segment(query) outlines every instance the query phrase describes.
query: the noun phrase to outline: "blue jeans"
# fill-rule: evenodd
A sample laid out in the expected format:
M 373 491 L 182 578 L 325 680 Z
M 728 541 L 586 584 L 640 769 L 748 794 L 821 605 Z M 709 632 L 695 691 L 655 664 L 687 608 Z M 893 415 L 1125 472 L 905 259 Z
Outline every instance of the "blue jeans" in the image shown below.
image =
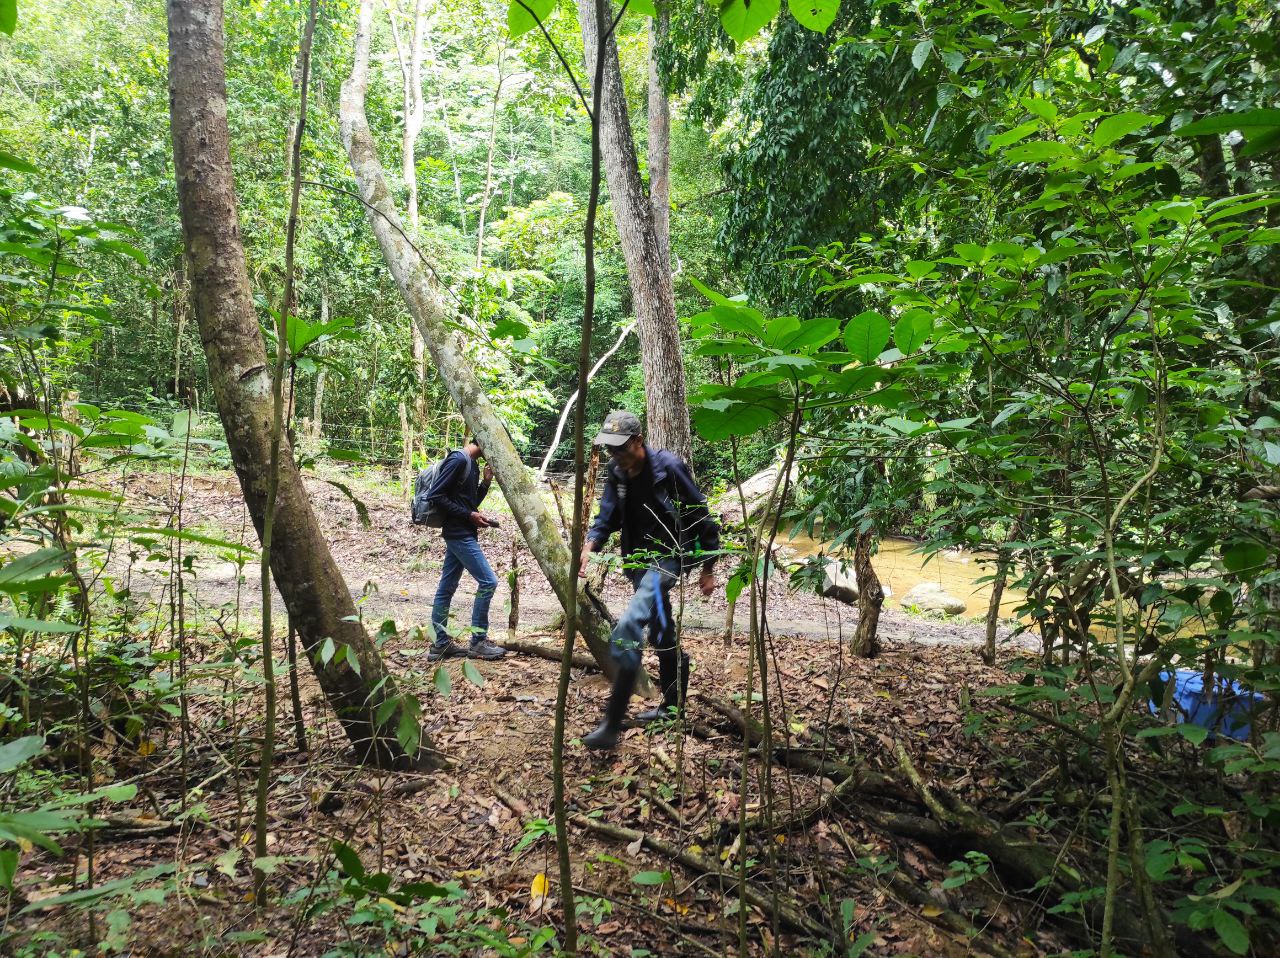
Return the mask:
M 464 570 L 474 578 L 478 585 L 472 609 L 471 641 L 478 641 L 487 637 L 489 609 L 498 581 L 475 537 L 444 540 L 446 550 L 442 573 L 433 603 L 432 627 L 438 642 L 445 643 L 449 641 L 447 625 L 451 603 Z
M 650 644 L 660 652 L 676 648 L 676 621 L 670 602 L 670 590 L 679 578 L 680 570 L 679 559 L 663 559 L 644 570 L 637 569 L 627 573 L 635 590 L 633 598 L 611 634 L 610 651 L 622 670 L 637 670 L 641 662 L 641 654 L 647 632 Z

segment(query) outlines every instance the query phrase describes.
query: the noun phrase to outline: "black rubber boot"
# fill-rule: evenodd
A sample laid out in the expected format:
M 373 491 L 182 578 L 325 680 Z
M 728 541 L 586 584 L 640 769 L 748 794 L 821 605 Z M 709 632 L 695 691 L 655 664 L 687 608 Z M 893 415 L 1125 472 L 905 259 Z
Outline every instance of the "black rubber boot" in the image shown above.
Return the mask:
M 683 705 L 687 696 L 689 676 L 690 657 L 686 654 L 670 651 L 658 653 L 659 663 L 659 678 L 663 696 L 661 704 L 654 708 L 643 711 L 636 716 L 637 722 L 646 723 L 671 718 L 683 714 Z
M 598 750 L 612 750 L 616 748 L 626 715 L 628 706 L 637 678 L 637 669 L 620 669 L 615 677 L 605 709 L 603 721 L 595 730 L 583 737 L 583 742 L 586 747 Z

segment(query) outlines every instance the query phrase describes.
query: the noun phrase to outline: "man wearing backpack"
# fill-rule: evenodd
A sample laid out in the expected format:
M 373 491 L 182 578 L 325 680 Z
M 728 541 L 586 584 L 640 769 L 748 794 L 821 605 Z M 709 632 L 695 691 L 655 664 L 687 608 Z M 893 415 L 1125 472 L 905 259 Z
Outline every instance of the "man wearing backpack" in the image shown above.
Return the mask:
M 426 494 L 428 513 L 438 516 L 446 551 L 441 575 L 433 603 L 432 628 L 435 638 L 428 651 L 428 662 L 459 656 L 491 660 L 501 658 L 506 651 L 487 640 L 489 607 L 498 582 L 478 542 L 478 529 L 498 526 L 495 520 L 480 513 L 477 509 L 489 491 L 493 475 L 491 467 L 485 464 L 482 478 L 477 462 L 485 457 L 477 440 L 472 436 L 463 449 L 450 452 L 436 470 L 436 476 Z M 453 641 L 447 630 L 450 606 L 464 570 L 477 581 L 477 589 L 472 609 L 470 644 L 466 649 Z
M 621 532 L 621 551 L 630 568 L 625 570 L 636 594 L 611 634 L 610 649 L 618 667 L 601 725 L 582 739 L 587 748 L 612 750 L 617 744 L 640 666 L 645 632 L 658 654 L 662 704 L 637 715 L 638 721 L 647 722 L 681 713 L 686 695 L 690 660 L 678 647 L 675 618 L 668 593 L 683 572 L 700 565 L 699 587 L 708 597 L 715 588 L 713 568 L 719 545 L 719 530 L 686 464 L 676 453 L 646 446 L 637 416 L 618 409 L 608 414 L 594 443 L 608 449 L 610 460 L 599 512 L 588 534 L 581 558 L 579 574 L 585 577 L 590 554 L 600 551 L 613 533 Z

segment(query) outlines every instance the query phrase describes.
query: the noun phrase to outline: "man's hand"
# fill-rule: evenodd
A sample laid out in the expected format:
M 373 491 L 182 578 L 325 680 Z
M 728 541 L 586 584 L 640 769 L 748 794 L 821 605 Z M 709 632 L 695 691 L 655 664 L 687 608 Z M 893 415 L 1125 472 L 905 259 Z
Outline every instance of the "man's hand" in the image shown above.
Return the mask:
M 710 597 L 715 590 L 716 586 L 715 576 L 711 568 L 704 567 L 701 572 L 699 580 L 699 587 L 704 597 Z
M 492 524 L 489 519 L 481 513 L 477 511 L 470 514 L 470 518 L 477 529 L 488 527 Z
M 592 552 L 591 544 L 587 543 L 583 548 L 580 559 L 580 564 L 578 573 L 579 577 L 586 577 L 589 563 Z
M 493 467 L 487 463 L 483 466 L 482 475 L 482 481 L 486 483 L 491 482 L 494 476 Z

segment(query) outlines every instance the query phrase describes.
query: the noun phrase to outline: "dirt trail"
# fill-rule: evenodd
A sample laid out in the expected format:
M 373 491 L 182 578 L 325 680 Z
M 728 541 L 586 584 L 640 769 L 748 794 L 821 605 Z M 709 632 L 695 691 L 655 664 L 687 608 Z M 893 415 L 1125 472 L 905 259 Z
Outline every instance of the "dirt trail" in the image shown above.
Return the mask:
M 368 529 L 359 522 L 355 508 L 342 492 L 321 479 L 305 480 L 334 556 L 366 621 L 374 625 L 393 618 L 403 633 L 427 627 L 444 551 L 437 531 L 412 525 L 407 504 L 389 490 L 360 493 L 371 519 Z M 837 639 L 853 635 L 857 621 L 856 608 L 812 594 L 790 592 L 781 576 L 769 583 L 768 620 L 774 634 L 814 639 Z M 185 514 L 212 535 L 256 546 L 252 527 L 246 525 L 237 481 L 229 474 L 189 478 Z M 880 638 L 887 644 L 978 645 L 985 639 L 982 623 L 964 619 L 939 620 L 903 613 L 890 598 L 880 620 Z M 244 611 L 261 607 L 258 577 L 251 567 L 242 580 L 236 564 L 210 556 L 199 562 L 191 598 L 202 607 L 213 608 L 239 600 Z M 558 601 L 521 542 L 516 553 L 521 568 L 520 631 L 543 630 L 559 613 Z M 500 582 L 491 607 L 491 630 L 499 636 L 505 633 L 509 600 L 507 573 L 511 566 L 513 540 L 519 537 L 509 516 L 501 529 L 482 532 L 480 540 Z M 705 599 L 689 579 L 683 591 L 682 621 L 685 632 L 722 635 L 728 606 L 722 590 Z M 605 599 L 616 614 L 625 608 L 631 589 L 620 573 L 612 572 L 605 581 Z M 452 625 L 467 619 L 475 589 L 473 580 L 465 574 L 453 603 Z M 139 478 L 131 486 L 131 495 L 157 503 L 167 494 L 167 483 Z M 716 576 L 722 584 L 730 570 L 722 562 Z M 283 602 L 275 592 L 273 608 L 283 615 Z M 1001 628 L 1001 643 L 1010 644 L 1009 629 Z M 740 629 L 745 620 L 746 602 L 738 610 Z

